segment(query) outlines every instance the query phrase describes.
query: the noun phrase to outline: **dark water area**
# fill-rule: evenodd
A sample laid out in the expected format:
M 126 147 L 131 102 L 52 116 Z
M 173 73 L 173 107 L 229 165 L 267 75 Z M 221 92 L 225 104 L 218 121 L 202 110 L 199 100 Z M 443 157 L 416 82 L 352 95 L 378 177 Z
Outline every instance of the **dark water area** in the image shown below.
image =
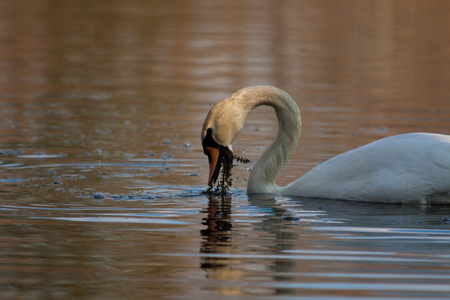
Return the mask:
M 303 131 L 299 146 L 276 181 L 285 186 L 322 161 L 382 137 L 408 132 L 432 132 L 450 134 L 450 1 L 221 1 L 70 1 L 12 1 L 0 0 L 0 299 L 447 299 L 450 292 L 450 207 L 395 205 L 269 196 L 246 196 L 246 181 L 251 164 L 234 167 L 235 185 L 230 196 L 221 199 L 204 195 L 209 166 L 200 143 L 200 128 L 211 106 L 244 86 L 267 84 L 287 90 L 302 110 Z M 276 116 L 271 108 L 258 107 L 251 115 L 233 147 L 237 153 L 256 162 L 277 132 Z

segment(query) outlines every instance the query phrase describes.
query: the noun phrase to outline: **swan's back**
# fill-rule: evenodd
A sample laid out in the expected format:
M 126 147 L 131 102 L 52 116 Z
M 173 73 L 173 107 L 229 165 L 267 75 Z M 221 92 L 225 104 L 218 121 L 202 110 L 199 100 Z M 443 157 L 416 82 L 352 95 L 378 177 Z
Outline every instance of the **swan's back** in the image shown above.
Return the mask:
M 294 182 L 283 189 L 283 194 L 319 198 L 327 198 L 376 202 L 407 203 L 450 203 L 450 136 L 425 133 L 410 133 L 385 138 L 337 156 L 319 165 Z

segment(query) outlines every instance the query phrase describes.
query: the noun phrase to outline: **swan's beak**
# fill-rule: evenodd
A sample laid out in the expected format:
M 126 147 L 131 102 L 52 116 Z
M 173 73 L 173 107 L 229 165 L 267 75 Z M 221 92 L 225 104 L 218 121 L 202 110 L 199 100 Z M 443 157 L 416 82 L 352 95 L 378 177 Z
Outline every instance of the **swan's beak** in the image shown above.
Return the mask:
M 205 135 L 202 135 L 202 143 L 204 154 L 208 156 L 209 164 L 209 171 L 208 186 L 213 187 L 217 181 L 222 165 L 222 163 L 224 168 L 223 172 L 227 182 L 230 180 L 232 164 L 233 164 L 233 153 L 231 147 L 227 147 L 219 145 L 214 139 L 212 135 L 213 131 L 211 128 L 208 128 Z
M 223 161 L 224 168 L 223 173 L 224 171 L 225 180 L 229 181 L 231 175 L 231 171 L 233 160 L 233 154 L 228 148 L 224 147 L 219 147 L 219 148 L 207 146 L 205 148 L 205 154 L 207 154 L 209 161 L 209 173 L 208 186 L 213 187 L 217 181 Z
M 214 185 L 217 180 L 220 170 L 221 164 L 219 161 L 219 156 L 220 152 L 219 149 L 211 147 L 207 146 L 209 147 L 206 147 L 205 151 L 208 157 L 209 163 L 209 175 L 208 184 L 211 188 Z

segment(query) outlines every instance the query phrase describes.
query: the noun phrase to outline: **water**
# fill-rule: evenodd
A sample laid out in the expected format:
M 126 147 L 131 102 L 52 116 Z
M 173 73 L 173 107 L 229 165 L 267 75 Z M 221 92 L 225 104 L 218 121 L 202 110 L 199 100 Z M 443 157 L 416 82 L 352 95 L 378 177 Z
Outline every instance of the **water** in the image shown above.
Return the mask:
M 18 1 L 0 1 L 0 295 L 2 299 L 389 299 L 447 299 L 450 287 L 450 208 L 361 203 L 285 197 L 248 197 L 245 192 L 248 165 L 238 165 L 233 171 L 236 183 L 231 196 L 221 199 L 205 196 L 208 166 L 199 139 L 201 125 L 211 105 L 240 88 L 257 84 L 273 84 L 288 91 L 300 106 L 304 125 L 300 145 L 278 178 L 279 185 L 287 184 L 320 162 L 338 154 L 384 136 L 413 131 L 448 133 L 450 109 L 449 4 L 445 1 L 147 1 Z M 272 109 L 260 107 L 253 113 L 233 146 L 237 153 L 256 161 L 276 133 L 276 120 Z

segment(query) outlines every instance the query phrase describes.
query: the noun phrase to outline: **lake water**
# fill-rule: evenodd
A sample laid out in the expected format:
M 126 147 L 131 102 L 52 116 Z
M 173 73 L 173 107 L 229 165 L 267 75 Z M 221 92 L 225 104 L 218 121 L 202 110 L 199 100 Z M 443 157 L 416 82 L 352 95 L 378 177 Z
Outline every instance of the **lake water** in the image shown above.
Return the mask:
M 278 178 L 280 186 L 289 183 L 319 163 L 342 152 L 389 135 L 417 131 L 450 134 L 450 1 L 216 1 L 72 0 L 50 1 L 0 0 L 0 299 L 402 299 L 448 299 L 450 284 L 450 207 L 377 204 L 268 196 L 247 196 L 245 190 L 249 165 L 237 165 L 233 171 L 236 182 L 231 195 L 222 199 L 203 195 L 207 181 L 208 164 L 199 140 L 201 125 L 212 105 L 242 87 L 263 84 L 275 85 L 289 92 L 302 110 L 303 132 L 298 148 Z M 233 147 L 238 154 L 256 161 L 275 135 L 277 127 L 273 109 L 261 107 L 253 112 Z M 282 218 L 287 213 L 296 213 L 298 220 Z

